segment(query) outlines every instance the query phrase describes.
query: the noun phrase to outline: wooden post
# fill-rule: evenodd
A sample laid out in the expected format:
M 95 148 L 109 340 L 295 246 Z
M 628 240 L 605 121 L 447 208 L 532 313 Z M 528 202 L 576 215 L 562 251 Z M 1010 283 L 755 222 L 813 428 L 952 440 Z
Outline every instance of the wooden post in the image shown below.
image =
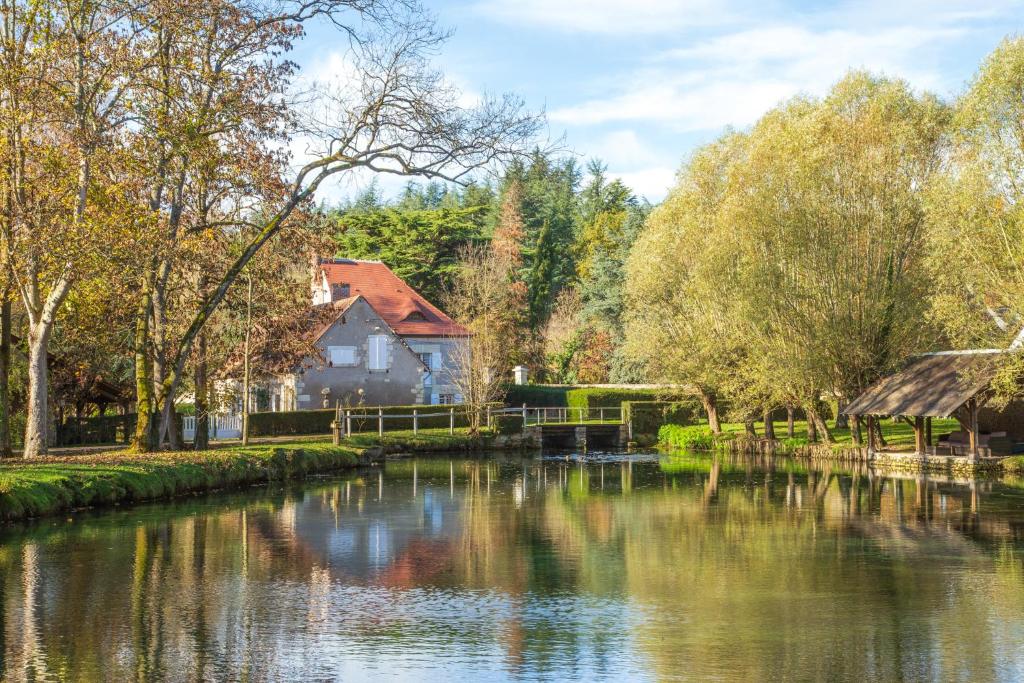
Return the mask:
M 976 462 L 979 458 L 978 410 L 978 403 L 976 398 L 972 398 L 968 403 L 970 432 L 970 452 L 969 459 Z
M 875 439 L 875 432 L 874 428 L 875 418 L 873 415 L 866 416 L 867 428 L 867 442 L 868 458 L 871 459 L 874 457 L 876 440 Z
M 491 427 L 491 409 L 489 403 L 485 408 L 486 420 L 486 424 L 489 430 Z
M 527 405 L 525 402 L 522 407 L 523 428 L 524 432 L 528 424 L 528 412 Z
M 455 417 L 454 412 L 454 408 L 450 408 L 450 434 L 454 434 Z
M 926 451 L 931 451 L 933 438 L 932 433 L 932 417 L 926 417 L 925 420 L 925 441 Z
M 599 409 L 599 421 L 603 423 L 604 421 L 604 409 L 603 407 Z
M 345 409 L 346 436 L 351 437 L 352 433 L 351 415 L 351 411 L 349 409 Z
M 414 435 L 418 434 L 418 410 L 414 408 L 413 411 L 413 429 Z
M 383 411 L 382 407 L 378 407 L 378 431 L 379 437 L 383 437 L 384 430 L 383 427 Z
M 925 419 L 920 416 L 915 416 L 913 425 L 915 441 L 915 451 L 917 455 L 926 455 L 925 442 Z

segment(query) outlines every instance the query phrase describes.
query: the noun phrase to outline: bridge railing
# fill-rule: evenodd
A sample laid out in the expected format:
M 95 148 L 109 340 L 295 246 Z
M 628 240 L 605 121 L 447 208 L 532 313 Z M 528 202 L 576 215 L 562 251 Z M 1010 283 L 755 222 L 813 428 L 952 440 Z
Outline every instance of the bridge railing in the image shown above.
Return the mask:
M 531 407 L 525 406 L 499 409 L 492 409 L 488 411 L 489 416 L 505 415 L 522 415 L 524 427 L 533 425 L 554 424 L 587 424 L 591 423 L 622 424 L 622 407 L 585 408 L 581 407 Z

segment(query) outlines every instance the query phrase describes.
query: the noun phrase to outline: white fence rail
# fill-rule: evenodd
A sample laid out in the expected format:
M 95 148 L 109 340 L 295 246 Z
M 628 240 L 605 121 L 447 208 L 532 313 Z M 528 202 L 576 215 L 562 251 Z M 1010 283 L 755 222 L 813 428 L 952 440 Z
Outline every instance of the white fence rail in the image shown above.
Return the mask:
M 335 423 L 340 426 L 344 435 L 352 436 L 352 424 L 354 420 L 358 427 L 367 422 L 376 422 L 378 434 L 382 436 L 384 432 L 384 421 L 397 419 L 411 421 L 413 433 L 418 434 L 420 427 L 420 418 L 448 417 L 448 429 L 450 434 L 454 434 L 456 418 L 454 406 L 443 412 L 420 412 L 415 409 L 409 414 L 385 414 L 380 407 L 376 413 L 368 412 L 362 409 L 346 409 L 339 406 L 336 410 Z
M 241 415 L 235 414 L 211 415 L 209 419 L 210 440 L 236 439 L 241 437 Z M 187 441 L 194 440 L 196 427 L 196 416 L 183 416 L 183 438 Z
M 591 408 L 573 407 L 532 407 L 524 406 L 520 407 L 497 409 L 492 409 L 488 411 L 489 416 L 502 415 L 521 415 L 525 426 L 545 424 L 619 423 L 623 420 L 622 407 Z

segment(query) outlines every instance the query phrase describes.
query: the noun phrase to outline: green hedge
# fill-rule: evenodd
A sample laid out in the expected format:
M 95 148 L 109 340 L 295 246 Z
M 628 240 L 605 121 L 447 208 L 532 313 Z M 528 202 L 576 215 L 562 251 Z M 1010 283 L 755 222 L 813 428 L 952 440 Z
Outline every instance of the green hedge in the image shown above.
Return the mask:
M 625 401 L 658 401 L 673 397 L 665 395 L 667 392 L 656 390 L 636 389 L 600 388 L 577 388 L 568 390 L 566 396 L 568 406 L 572 408 L 619 408 Z
M 624 421 L 631 426 L 634 441 L 639 437 L 656 437 L 661 426 L 665 424 L 672 424 L 684 426 L 696 423 L 701 416 L 699 403 L 693 400 L 684 400 L 680 401 L 626 401 L 622 403 Z
M 405 419 L 384 419 L 384 431 L 411 430 L 413 421 L 411 416 L 414 409 L 421 413 L 445 413 L 435 417 L 423 417 L 418 420 L 420 429 L 446 428 L 450 425 L 449 409 L 455 407 L 455 427 L 468 427 L 468 418 L 462 406 L 432 405 L 407 405 L 403 406 L 365 406 L 352 408 L 352 432 L 376 432 L 378 428 L 378 408 L 386 415 L 411 415 Z M 250 436 L 268 436 L 330 434 L 330 423 L 335 419 L 336 411 L 332 409 L 316 409 L 318 410 L 252 413 L 249 419 Z
M 497 433 L 502 435 L 519 434 L 523 431 L 523 419 L 521 415 L 497 415 L 492 418 L 492 427 Z
M 565 386 L 519 385 L 511 385 L 506 388 L 505 403 L 511 406 L 521 406 L 525 404 L 530 407 L 567 407 L 566 394 L 572 388 Z

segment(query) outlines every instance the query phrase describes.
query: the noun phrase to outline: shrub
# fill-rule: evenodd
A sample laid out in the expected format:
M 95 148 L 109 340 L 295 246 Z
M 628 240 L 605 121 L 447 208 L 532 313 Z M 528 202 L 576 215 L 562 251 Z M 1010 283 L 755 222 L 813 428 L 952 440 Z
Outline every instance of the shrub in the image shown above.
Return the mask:
M 658 431 L 659 442 L 674 448 L 693 450 L 713 450 L 715 443 L 714 435 L 708 426 L 702 425 L 683 426 L 672 424 L 661 425 Z
M 520 434 L 523 430 L 523 419 L 521 415 L 497 415 L 492 418 L 492 426 L 497 433 L 503 435 Z
M 697 403 L 691 399 L 682 401 L 626 401 L 622 403 L 624 421 L 631 426 L 632 435 L 635 440 L 639 437 L 649 436 L 653 438 L 657 435 L 660 427 L 665 424 L 687 425 L 695 423 L 699 415 Z

